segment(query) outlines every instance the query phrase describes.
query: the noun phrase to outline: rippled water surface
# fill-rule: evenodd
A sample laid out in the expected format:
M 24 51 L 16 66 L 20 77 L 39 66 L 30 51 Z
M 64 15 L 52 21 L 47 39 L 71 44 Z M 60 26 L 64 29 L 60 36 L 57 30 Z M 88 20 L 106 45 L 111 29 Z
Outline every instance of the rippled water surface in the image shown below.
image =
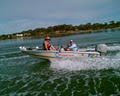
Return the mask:
M 98 59 L 84 58 L 76 58 L 55 60 L 51 60 L 37 59 L 29 56 L 20 52 L 19 47 L 20 46 L 32 46 L 30 47 L 38 46 L 42 46 L 43 39 L 29 39 L 21 40 L 8 40 L 0 41 L 0 96 L 119 96 L 120 94 L 120 31 L 118 30 L 113 31 L 115 32 L 108 30 L 110 31 L 98 33 L 84 34 L 78 34 L 70 36 L 58 38 L 52 38 L 51 43 L 55 46 L 62 45 L 66 45 L 72 38 L 80 48 L 94 48 L 95 45 L 102 43 L 104 43 L 108 45 L 108 50 L 107 55 Z

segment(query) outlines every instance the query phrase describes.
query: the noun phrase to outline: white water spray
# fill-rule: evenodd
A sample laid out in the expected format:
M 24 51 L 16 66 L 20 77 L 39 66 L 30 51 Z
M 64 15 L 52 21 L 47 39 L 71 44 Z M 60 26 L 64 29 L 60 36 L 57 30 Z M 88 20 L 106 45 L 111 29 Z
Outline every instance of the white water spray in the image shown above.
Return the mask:
M 112 46 L 108 46 L 107 50 L 110 51 L 120 51 L 120 45 L 116 45 Z
M 113 68 L 117 69 L 115 68 L 120 68 L 120 53 L 119 53 L 114 57 L 112 58 L 110 57 L 111 58 L 107 57 L 102 58 L 104 57 L 98 59 L 86 58 L 65 58 L 58 60 L 51 60 L 51 68 L 54 68 L 59 70 L 64 69 L 72 71 L 79 70 L 95 70 L 108 69 Z

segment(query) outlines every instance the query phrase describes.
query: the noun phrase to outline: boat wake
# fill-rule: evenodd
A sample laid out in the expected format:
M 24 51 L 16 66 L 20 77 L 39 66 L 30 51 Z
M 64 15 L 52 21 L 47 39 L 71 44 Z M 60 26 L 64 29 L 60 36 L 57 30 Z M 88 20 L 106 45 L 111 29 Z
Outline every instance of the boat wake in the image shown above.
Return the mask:
M 73 58 L 69 59 L 71 58 L 66 58 L 58 60 L 51 60 L 51 66 L 50 64 L 51 68 L 53 68 L 59 70 L 65 69 L 68 70 L 72 71 L 87 70 L 94 70 L 109 69 L 113 69 L 113 68 L 115 69 L 120 68 L 120 53 L 117 54 L 113 57 L 103 57 L 98 59 L 86 58 Z
M 120 51 L 120 45 L 116 44 L 114 44 L 116 45 L 108 46 L 107 50 L 110 51 Z

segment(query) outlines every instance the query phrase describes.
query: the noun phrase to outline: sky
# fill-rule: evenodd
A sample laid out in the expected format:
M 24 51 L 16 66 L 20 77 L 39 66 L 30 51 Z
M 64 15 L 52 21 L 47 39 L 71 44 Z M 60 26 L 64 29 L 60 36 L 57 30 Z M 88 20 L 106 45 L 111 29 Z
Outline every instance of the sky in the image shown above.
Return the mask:
M 114 20 L 115 22 L 120 21 L 120 0 L 0 0 L 0 35 L 5 34 L 10 34 L 27 30 L 32 29 L 45 27 L 46 28 L 50 26 L 58 25 L 63 24 L 68 24 L 77 25 L 89 23 L 103 23 L 108 22 Z

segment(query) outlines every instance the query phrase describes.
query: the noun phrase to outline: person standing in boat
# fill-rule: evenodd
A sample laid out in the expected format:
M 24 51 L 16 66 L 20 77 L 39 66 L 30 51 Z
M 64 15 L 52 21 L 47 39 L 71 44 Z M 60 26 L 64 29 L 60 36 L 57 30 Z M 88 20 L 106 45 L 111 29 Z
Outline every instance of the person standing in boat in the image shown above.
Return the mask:
M 70 46 L 68 47 L 70 50 L 71 51 L 77 51 L 77 46 L 72 39 L 71 41 L 70 39 Z
M 50 43 L 50 39 L 51 41 L 50 37 L 47 36 L 44 40 L 43 45 L 43 49 L 46 50 L 55 50 L 55 49 Z

